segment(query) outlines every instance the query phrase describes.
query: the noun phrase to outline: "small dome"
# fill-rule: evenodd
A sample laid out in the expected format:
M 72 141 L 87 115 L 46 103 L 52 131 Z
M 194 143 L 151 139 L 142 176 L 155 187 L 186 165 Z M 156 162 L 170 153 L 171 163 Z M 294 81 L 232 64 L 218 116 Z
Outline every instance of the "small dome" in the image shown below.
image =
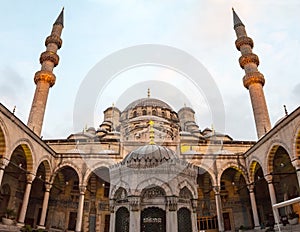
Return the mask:
M 139 147 L 139 148 L 129 153 L 124 159 L 122 163 L 128 166 L 128 167 L 137 168 L 150 168 L 155 167 L 169 160 L 174 159 L 178 159 L 174 151 L 173 151 L 168 148 L 162 146 L 156 145 L 147 145 L 145 146 Z
M 169 109 L 171 111 L 173 111 L 173 109 L 166 103 L 160 100 L 153 98 L 141 98 L 143 99 L 139 99 L 131 103 L 126 107 L 124 111 L 129 111 L 127 110 L 133 109 L 137 107 L 146 107 L 148 106 L 157 107 Z

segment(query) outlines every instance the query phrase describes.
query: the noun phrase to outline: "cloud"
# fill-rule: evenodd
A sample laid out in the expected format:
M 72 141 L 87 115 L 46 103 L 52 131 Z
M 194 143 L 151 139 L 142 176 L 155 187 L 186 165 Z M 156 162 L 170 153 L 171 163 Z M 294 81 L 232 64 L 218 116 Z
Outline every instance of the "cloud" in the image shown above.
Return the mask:
M 293 96 L 297 97 L 296 98 L 296 100 L 295 98 L 296 102 L 300 102 L 300 83 L 299 83 L 295 85 L 292 91 Z
M 9 67 L 6 67 L 2 70 L 1 75 L 2 76 L 0 84 L 0 89 L 1 95 L 6 96 L 4 97 L 8 98 L 12 100 L 16 100 L 19 99 L 19 95 L 18 93 L 23 90 L 22 89 L 24 85 L 25 84 L 23 79 L 19 73 L 14 69 L 8 66 Z

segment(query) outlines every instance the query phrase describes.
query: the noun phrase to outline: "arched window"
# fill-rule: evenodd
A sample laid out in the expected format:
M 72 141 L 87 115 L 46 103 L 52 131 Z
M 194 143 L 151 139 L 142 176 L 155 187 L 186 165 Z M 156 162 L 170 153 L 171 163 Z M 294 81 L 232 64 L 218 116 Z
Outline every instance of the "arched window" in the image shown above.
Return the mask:
M 137 117 L 137 111 L 133 111 L 133 117 Z
M 152 115 L 156 116 L 157 114 L 156 110 L 152 110 Z

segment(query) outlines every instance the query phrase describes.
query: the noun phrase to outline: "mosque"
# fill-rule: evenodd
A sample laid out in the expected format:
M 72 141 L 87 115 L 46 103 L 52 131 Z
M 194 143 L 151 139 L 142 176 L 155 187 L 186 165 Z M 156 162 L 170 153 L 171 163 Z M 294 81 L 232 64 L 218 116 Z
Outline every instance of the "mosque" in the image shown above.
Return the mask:
M 14 212 L 15 227 L 21 227 L 25 225 L 50 231 L 129 232 L 160 232 L 235 231 L 241 227 L 258 229 L 274 220 L 279 223 L 280 218 L 294 212 L 300 212 L 297 204 L 291 205 L 288 212 L 286 208 L 272 209 L 272 205 L 299 196 L 300 171 L 300 108 L 288 113 L 272 127 L 270 121 L 263 89 L 265 81 L 263 74 L 258 71 L 259 59 L 252 51 L 254 42 L 247 34 L 243 23 L 233 10 L 234 29 L 237 37 L 235 44 L 240 53 L 239 64 L 245 72 L 243 82 L 250 95 L 258 138 L 256 142 L 235 140 L 229 136 L 208 128 L 200 129 L 195 120 L 195 111 L 190 107 L 185 106 L 177 112 L 166 102 L 148 96 L 132 102 L 123 110 L 111 105 L 104 112 L 104 120 L 97 129 L 92 127 L 63 139 L 42 140 L 41 133 L 49 89 L 54 86 L 56 79 L 53 70 L 59 63 L 57 52 L 62 47 L 63 9 L 45 42 L 46 50 L 40 55 L 41 70 L 35 73 L 34 78 L 36 89 L 27 125 L 0 103 L 0 217 L 5 216 L 8 211 Z

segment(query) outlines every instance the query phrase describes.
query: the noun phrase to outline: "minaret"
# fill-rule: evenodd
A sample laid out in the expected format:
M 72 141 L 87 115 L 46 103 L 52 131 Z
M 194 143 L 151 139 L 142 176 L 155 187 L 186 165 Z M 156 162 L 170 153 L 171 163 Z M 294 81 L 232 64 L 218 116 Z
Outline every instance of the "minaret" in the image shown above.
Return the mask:
M 245 75 L 243 78 L 243 84 L 249 91 L 255 120 L 257 133 L 258 138 L 260 138 L 270 130 L 271 126 L 268 111 L 264 94 L 263 88 L 265 81 L 263 74 L 258 71 L 259 59 L 257 55 L 252 52 L 253 45 L 253 40 L 249 37 L 247 35 L 244 25 L 233 9 L 234 29 L 238 38 L 235 42 L 236 48 L 240 51 L 242 55 L 239 59 L 240 66 L 245 70 Z
M 41 66 L 41 70 L 35 73 L 34 80 L 36 87 L 35 93 L 31 108 L 27 125 L 33 131 L 40 137 L 41 133 L 45 111 L 49 90 L 55 83 L 56 78 L 53 72 L 54 67 L 58 66 L 59 60 L 59 56 L 56 54 L 57 50 L 61 48 L 62 44 L 62 39 L 60 38 L 62 31 L 63 27 L 63 14 L 64 10 L 63 8 L 60 14 L 53 25 L 52 31 L 50 35 L 46 39 L 45 43 L 46 51 L 41 54 L 40 59 Z

